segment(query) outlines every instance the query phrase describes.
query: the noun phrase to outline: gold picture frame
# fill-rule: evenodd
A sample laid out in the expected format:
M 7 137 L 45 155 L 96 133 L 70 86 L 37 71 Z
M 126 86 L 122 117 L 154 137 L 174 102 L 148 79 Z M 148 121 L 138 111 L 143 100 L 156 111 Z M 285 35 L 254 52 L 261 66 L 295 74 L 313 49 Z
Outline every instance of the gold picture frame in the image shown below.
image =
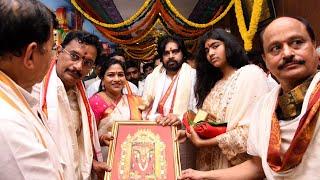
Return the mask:
M 112 133 L 114 139 L 110 142 L 107 161 L 108 166 L 112 168 L 111 172 L 106 172 L 105 176 L 105 180 L 118 179 L 176 179 L 181 173 L 181 169 L 179 149 L 179 144 L 175 140 L 177 133 L 177 128 L 174 126 L 162 126 L 150 121 L 117 121 L 113 124 Z

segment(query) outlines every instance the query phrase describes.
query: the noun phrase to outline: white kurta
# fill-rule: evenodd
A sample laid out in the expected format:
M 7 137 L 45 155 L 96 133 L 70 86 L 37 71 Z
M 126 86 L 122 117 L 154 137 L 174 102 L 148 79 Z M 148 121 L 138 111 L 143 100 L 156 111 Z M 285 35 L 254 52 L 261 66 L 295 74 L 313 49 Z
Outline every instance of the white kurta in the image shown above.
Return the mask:
M 176 74 L 177 78 L 169 95 L 164 105 L 164 111 L 163 115 L 165 116 L 169 114 L 173 102 L 173 114 L 177 115 L 181 121 L 184 113 L 190 110 L 196 111 L 196 101 L 194 93 L 194 88 L 196 80 L 196 70 L 194 69 L 186 63 L 183 64 L 177 75 Z M 146 101 L 151 98 L 153 101 L 150 105 L 149 109 L 142 113 L 143 119 L 154 120 L 160 115 L 157 111 L 160 102 L 162 97 L 166 92 L 170 85 L 173 80 L 168 76 L 167 76 L 165 68 L 161 65 L 160 65 L 155 68 L 153 72 L 147 76 L 144 86 L 143 99 Z M 180 151 L 181 168 L 184 169 L 191 168 L 195 168 L 195 150 L 194 146 L 189 142 L 191 141 L 187 141 L 179 145 Z M 174 94 L 176 95 L 174 100 Z
M 62 166 L 64 162 L 63 161 L 59 151 L 49 131 L 45 121 L 41 120 L 36 113 L 38 101 L 23 89 L 16 85 L 20 92 L 26 100 L 29 106 L 33 111 L 32 113 L 12 91 L 7 85 L 0 83 L 0 91 L 4 92 L 22 111 L 18 111 L 1 98 L 0 99 L 0 119 L 1 123 L 0 130 L 0 154 L 1 152 L 0 161 L 0 179 L 16 180 L 31 179 L 47 179 L 45 180 L 54 179 L 61 179 L 63 172 Z
M 164 116 L 166 116 L 170 111 L 172 103 L 174 103 L 173 110 L 173 114 L 177 114 L 180 119 L 182 119 L 184 113 L 190 110 L 196 111 L 196 101 L 194 93 L 194 88 L 196 80 L 196 70 L 192 68 L 188 64 L 184 63 L 181 68 L 179 72 L 176 82 L 175 82 L 167 100 L 164 105 Z M 166 75 L 166 70 L 160 65 L 158 65 L 151 74 L 147 76 L 144 86 L 143 99 L 146 100 L 152 98 L 153 102 L 150 106 L 151 109 L 149 113 L 145 114 L 145 119 L 154 120 L 160 115 L 157 112 L 158 106 L 160 101 L 162 97 L 166 92 L 173 79 Z M 173 102 L 173 97 L 176 92 L 175 102 Z
M 254 156 L 258 156 L 262 159 L 262 163 L 263 169 L 267 178 L 271 180 L 287 180 L 294 179 L 298 180 L 311 179 L 320 179 L 320 175 L 319 171 L 320 167 L 320 113 L 317 114 L 318 120 L 314 131 L 314 135 L 302 159 L 302 162 L 296 167 L 292 169 L 285 172 L 279 173 L 273 171 L 269 166 L 267 162 L 267 154 L 269 145 L 269 141 L 271 130 L 271 125 L 272 115 L 275 111 L 276 105 L 280 90 L 280 86 L 276 87 L 269 93 L 261 99 L 257 105 L 256 110 L 252 117 L 256 120 L 250 124 L 250 127 L 248 141 L 248 153 Z M 311 92 L 313 91 L 317 84 L 320 80 L 320 73 L 317 73 L 313 79 L 306 93 L 302 108 L 301 113 L 298 117 L 290 121 L 280 121 L 281 141 L 281 153 L 284 153 L 288 148 L 294 136 L 297 127 L 303 115 L 306 111 Z
M 50 77 L 46 99 L 47 103 L 48 119 L 48 125 L 53 137 L 61 151 L 65 162 L 66 162 L 64 177 L 69 180 L 76 179 L 90 179 L 92 166 L 93 156 L 94 153 L 90 135 L 90 127 L 84 101 L 81 96 L 78 88 L 75 88 L 72 93 L 67 93 L 61 80 L 57 75 L 55 66 L 50 75 Z M 36 96 L 40 94 L 40 103 L 43 104 L 43 82 L 33 87 L 33 92 Z M 93 134 L 94 141 L 99 142 L 97 132 Z M 96 124 L 93 117 L 91 124 L 92 128 L 96 129 Z M 100 155 L 102 161 L 101 149 L 99 151 Z M 99 150 L 100 146 L 98 142 L 98 146 Z M 91 114 L 94 116 L 92 111 Z

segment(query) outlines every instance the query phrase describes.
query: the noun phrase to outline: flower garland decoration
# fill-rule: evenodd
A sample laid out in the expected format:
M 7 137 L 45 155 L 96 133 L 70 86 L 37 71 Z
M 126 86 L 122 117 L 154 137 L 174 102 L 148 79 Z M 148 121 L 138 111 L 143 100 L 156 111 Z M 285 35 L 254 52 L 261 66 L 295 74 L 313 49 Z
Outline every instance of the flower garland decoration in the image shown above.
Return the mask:
M 133 44 L 139 42 L 141 42 L 155 27 L 155 23 L 156 25 L 159 21 L 159 19 L 156 19 L 154 23 L 152 23 L 153 25 L 143 30 L 143 31 L 140 36 L 134 37 L 130 39 L 126 40 L 121 39 L 111 36 L 110 36 L 106 33 L 104 33 L 104 28 L 99 26 L 96 26 L 97 29 L 110 40 L 119 44 Z
M 208 23 L 204 24 L 195 23 L 191 21 L 190 21 L 181 14 L 174 6 L 171 2 L 170 0 L 165 0 L 165 2 L 171 11 L 179 18 L 180 18 L 183 22 L 192 27 L 199 28 L 206 28 L 213 25 L 217 22 L 221 20 L 228 12 L 230 10 L 234 3 L 234 0 L 231 0 L 229 4 L 223 13 L 222 13 L 216 18 Z
M 130 58 L 135 59 L 143 60 L 146 59 L 154 54 L 156 50 L 156 47 L 155 47 L 147 53 L 144 53 L 144 54 L 140 56 L 136 54 L 134 54 L 129 52 L 128 49 L 124 49 L 125 52 Z
M 81 8 L 77 3 L 76 0 L 71 0 L 71 2 L 76 9 L 89 20 L 96 24 L 97 24 L 103 27 L 110 28 L 119 28 L 123 26 L 129 25 L 133 23 L 137 17 L 138 17 L 149 7 L 150 3 L 154 3 L 153 0 L 146 0 L 140 9 L 132 16 L 128 19 L 120 23 L 112 24 L 104 23 L 99 21 L 92 17 L 84 11 Z
M 252 48 L 252 40 L 257 30 L 258 24 L 260 19 L 262 6 L 263 0 L 254 0 L 252 11 L 252 13 L 250 21 L 249 30 L 247 30 L 244 18 L 243 13 L 241 2 L 241 0 L 233 0 L 235 3 L 235 10 L 237 21 L 237 22 L 241 36 L 244 41 L 244 47 L 246 51 L 250 51 Z
M 142 48 L 138 47 L 134 47 L 122 45 L 120 45 L 120 47 L 125 48 L 129 50 L 142 51 L 147 51 L 151 49 L 152 49 L 158 45 L 154 44 L 151 44 L 153 45 L 150 45 L 146 47 Z
M 149 26 L 154 20 L 153 18 L 156 14 L 156 8 L 153 8 L 149 11 L 151 12 L 146 13 L 146 14 L 138 25 L 134 26 L 131 28 L 127 30 L 122 31 L 110 30 L 105 28 L 104 31 L 107 34 L 113 36 L 119 36 L 124 35 L 122 36 L 130 35 L 136 32 L 144 26 Z

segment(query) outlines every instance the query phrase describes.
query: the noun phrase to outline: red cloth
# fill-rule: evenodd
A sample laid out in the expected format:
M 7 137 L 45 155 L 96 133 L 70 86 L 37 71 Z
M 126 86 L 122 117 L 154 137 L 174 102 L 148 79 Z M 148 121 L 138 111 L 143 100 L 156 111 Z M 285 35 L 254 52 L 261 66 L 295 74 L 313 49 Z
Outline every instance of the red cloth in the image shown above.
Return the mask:
M 199 122 L 195 124 L 193 124 L 193 122 L 195 115 L 193 112 L 189 111 L 184 114 L 182 122 L 186 128 L 187 132 L 190 133 L 190 126 L 193 126 L 194 129 L 197 134 L 202 138 L 206 139 L 213 138 L 217 136 L 226 132 L 226 126 L 222 125 L 215 126 L 208 123 L 209 122 L 203 121 Z
M 200 122 L 196 124 L 195 123 L 194 128 L 195 132 L 202 138 L 207 139 L 215 137 L 226 132 L 226 127 L 224 126 L 213 126 L 211 125 L 207 122 Z

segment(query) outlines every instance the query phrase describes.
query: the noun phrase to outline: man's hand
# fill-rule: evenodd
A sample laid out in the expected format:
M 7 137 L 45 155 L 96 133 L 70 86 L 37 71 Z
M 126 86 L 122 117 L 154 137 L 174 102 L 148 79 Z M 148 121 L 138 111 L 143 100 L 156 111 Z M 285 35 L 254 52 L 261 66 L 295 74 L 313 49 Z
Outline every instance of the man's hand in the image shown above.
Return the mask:
M 107 134 L 102 134 L 99 138 L 100 145 L 103 146 L 109 146 L 110 142 L 110 140 L 112 140 L 115 138 L 109 133 L 105 133 Z
M 191 169 L 186 169 L 188 170 L 183 170 L 180 177 L 179 176 L 178 180 L 185 180 L 183 179 L 191 180 L 195 180 L 206 179 L 207 177 L 207 175 L 208 171 L 199 171 Z
M 161 115 L 157 117 L 156 122 L 161 125 L 164 126 L 169 126 L 174 125 L 176 126 L 181 125 L 181 121 L 180 120 L 177 116 L 177 115 L 170 113 L 166 116 L 163 116 Z
M 185 142 L 187 138 L 186 131 L 187 130 L 178 130 L 177 132 L 177 136 L 175 140 L 175 141 L 179 141 L 177 142 L 181 143 Z
M 104 176 L 106 171 L 109 172 L 111 171 L 111 168 L 107 166 L 107 163 L 103 162 L 99 162 L 95 160 L 93 160 L 92 169 L 96 174 L 98 178 L 98 180 L 103 180 L 104 178 Z

